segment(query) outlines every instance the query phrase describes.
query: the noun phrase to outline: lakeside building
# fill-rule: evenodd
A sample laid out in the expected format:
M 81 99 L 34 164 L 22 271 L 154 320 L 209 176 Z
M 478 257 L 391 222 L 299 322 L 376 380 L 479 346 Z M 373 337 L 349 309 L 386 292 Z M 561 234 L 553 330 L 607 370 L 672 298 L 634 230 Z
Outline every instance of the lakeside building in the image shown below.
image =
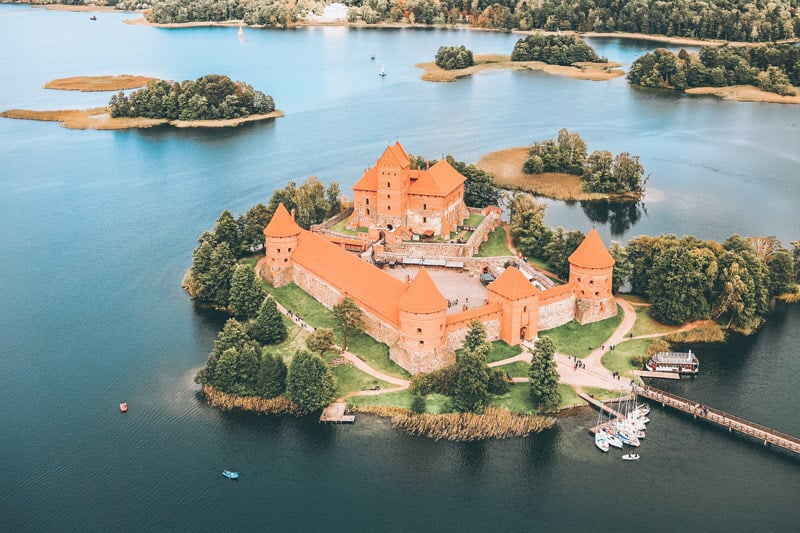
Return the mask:
M 539 273 L 538 282 L 531 267 L 512 256 L 497 258 L 471 258 L 475 245 L 400 243 L 393 257 L 406 259 L 418 269 L 400 278 L 348 251 L 344 241 L 334 235 L 302 229 L 281 203 L 264 231 L 266 256 L 256 266 L 257 273 L 276 287 L 293 282 L 329 309 L 348 296 L 363 310 L 366 333 L 389 346 L 391 359 L 412 374 L 431 371 L 455 362 L 455 350 L 461 347 L 472 320 L 483 322 L 489 341 L 500 339 L 511 345 L 537 339 L 539 332 L 576 320 L 582 325 L 615 316 L 617 309 L 611 290 L 614 260 L 594 228 L 569 258 L 570 272 L 568 283 L 558 286 Z M 411 171 L 405 152 L 399 143 L 387 148 L 375 167 L 367 171 L 354 187 L 356 202 L 348 227 L 368 225 L 375 240 L 368 260 L 384 253 L 385 234 L 375 228 L 384 227 L 389 231 L 405 227 L 406 235 L 427 232 L 447 235 L 470 215 L 463 201 L 464 177 L 444 161 L 424 171 Z M 472 294 L 473 307 L 445 297 L 433 278 L 445 271 L 456 279 L 449 287 L 473 284 L 478 287 Z M 484 225 L 499 223 L 499 209 L 487 207 Z M 479 275 L 493 270 L 497 278 L 483 289 L 477 281 Z M 489 234 L 485 228 L 479 234 L 484 240 Z M 461 256 L 449 256 L 455 248 Z

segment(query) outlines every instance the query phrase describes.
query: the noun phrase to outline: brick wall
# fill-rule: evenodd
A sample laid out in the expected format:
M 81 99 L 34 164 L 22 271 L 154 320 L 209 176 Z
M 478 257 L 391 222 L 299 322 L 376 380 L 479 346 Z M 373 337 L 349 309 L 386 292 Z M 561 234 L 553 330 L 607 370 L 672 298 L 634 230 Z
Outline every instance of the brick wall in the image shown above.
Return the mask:
M 454 351 L 461 348 L 467 333 L 469 331 L 471 321 L 450 325 L 447 326 L 447 349 Z M 500 313 L 496 312 L 485 316 L 479 319 L 486 329 L 487 341 L 492 341 L 500 339 Z
M 539 306 L 539 330 L 541 331 L 554 328 L 567 323 L 575 318 L 575 296 L 571 293 L 565 293 L 562 299 L 551 300 L 543 305 Z

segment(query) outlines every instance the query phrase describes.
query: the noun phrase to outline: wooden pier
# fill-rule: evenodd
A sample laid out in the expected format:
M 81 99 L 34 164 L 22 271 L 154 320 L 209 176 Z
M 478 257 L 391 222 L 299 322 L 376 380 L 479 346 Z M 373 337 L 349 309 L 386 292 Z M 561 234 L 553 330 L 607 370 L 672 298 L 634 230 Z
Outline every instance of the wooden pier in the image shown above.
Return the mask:
M 679 380 L 681 378 L 680 374 L 672 372 L 653 371 L 643 370 L 634 370 L 633 372 L 634 376 L 643 377 Z
M 700 418 L 716 425 L 727 428 L 729 433 L 736 431 L 742 434 L 747 435 L 760 441 L 766 446 L 773 445 L 800 454 L 800 439 L 737 417 L 716 409 L 705 406 L 701 406 L 695 402 L 650 386 L 637 387 L 633 390 L 636 394 L 691 415 L 696 419 Z
M 610 414 L 615 419 L 610 420 L 589 428 L 589 432 L 593 434 L 608 425 L 609 423 L 617 421 L 624 418 L 624 415 L 613 409 L 607 405 L 602 401 L 598 400 L 591 396 L 579 391 L 577 394 L 588 403 L 597 407 L 602 411 Z M 622 398 L 621 401 L 623 401 L 628 398 Z M 621 400 L 611 400 L 617 402 Z
M 354 415 L 345 415 L 346 402 L 342 401 L 336 401 L 327 406 L 323 411 L 320 417 L 320 422 L 343 423 L 354 423 L 355 417 Z

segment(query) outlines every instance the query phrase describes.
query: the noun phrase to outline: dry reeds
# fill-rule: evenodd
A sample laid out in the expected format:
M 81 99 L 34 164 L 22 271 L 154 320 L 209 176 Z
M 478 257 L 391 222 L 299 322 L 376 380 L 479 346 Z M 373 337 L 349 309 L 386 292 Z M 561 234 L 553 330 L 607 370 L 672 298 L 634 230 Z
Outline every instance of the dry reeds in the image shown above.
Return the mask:
M 249 396 L 245 397 L 232 395 L 218 390 L 208 384 L 203 387 L 203 393 L 209 404 L 222 410 L 229 411 L 234 409 L 258 412 L 266 414 L 285 414 L 300 415 L 305 414 L 301 408 L 283 396 L 279 396 L 272 398 L 265 398 L 258 396 Z
M 488 408 L 483 414 L 467 413 L 425 414 L 414 414 L 408 410 L 396 407 L 374 406 L 358 406 L 355 410 L 390 418 L 392 426 L 403 430 L 410 434 L 423 436 L 437 440 L 460 441 L 469 441 L 493 438 L 497 439 L 526 436 L 553 427 L 556 418 L 536 415 L 518 415 L 504 409 L 496 408 Z
M 673 333 L 665 336 L 664 339 L 670 342 L 677 343 L 713 343 L 724 342 L 726 339 L 726 333 L 721 326 L 714 324 L 705 325 L 686 331 Z
M 799 286 L 795 292 L 791 292 L 783 294 L 777 297 L 777 299 L 786 303 L 800 303 L 800 288 Z
M 745 102 L 759 102 L 789 104 L 800 104 L 800 87 L 795 87 L 795 90 L 798 94 L 794 96 L 783 96 L 775 93 L 764 91 L 753 86 L 745 85 L 736 85 L 738 86 L 716 87 L 702 87 L 690 88 L 685 91 L 687 94 L 698 95 L 712 95 L 717 96 L 723 99 Z
M 80 76 L 56 79 L 48 82 L 43 87 L 47 89 L 77 91 L 88 92 L 115 91 L 126 90 L 143 87 L 150 81 L 158 81 L 153 77 L 126 75 L 108 76 Z

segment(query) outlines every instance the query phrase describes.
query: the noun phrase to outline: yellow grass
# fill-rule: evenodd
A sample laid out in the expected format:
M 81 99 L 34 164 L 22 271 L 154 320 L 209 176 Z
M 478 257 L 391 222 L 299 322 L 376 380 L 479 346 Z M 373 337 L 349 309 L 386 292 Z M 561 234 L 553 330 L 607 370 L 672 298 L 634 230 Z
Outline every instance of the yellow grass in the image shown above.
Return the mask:
M 426 81 L 441 82 L 452 82 L 459 78 L 471 75 L 484 70 L 495 69 L 528 70 L 539 70 L 550 74 L 569 77 L 574 79 L 596 81 L 604 81 L 624 75 L 624 71 L 616 69 L 622 65 L 613 62 L 605 63 L 576 63 L 572 66 L 551 65 L 537 61 L 511 61 L 509 55 L 496 54 L 474 55 L 475 65 L 462 69 L 446 70 L 439 67 L 433 62 L 420 63 L 415 66 L 424 70 L 421 79 Z
M 108 108 L 94 108 L 86 110 L 65 110 L 39 111 L 14 109 L 0 113 L 0 117 L 20 119 L 58 122 L 64 127 L 70 129 L 121 130 L 128 129 L 147 128 L 155 126 L 168 125 L 180 128 L 211 128 L 234 127 L 245 123 L 270 119 L 285 116 L 282 112 L 277 110 L 269 114 L 255 115 L 237 119 L 184 121 L 170 121 L 166 119 L 154 119 L 135 117 L 127 117 L 111 118 Z
M 493 175 L 495 183 L 498 187 L 513 190 L 519 190 L 546 197 L 561 200 L 593 200 L 609 198 L 608 194 L 584 192 L 581 188 L 581 178 L 570 174 L 552 173 L 545 173 L 537 175 L 526 174 L 522 171 L 523 165 L 528 156 L 529 147 L 517 147 L 489 153 L 481 158 L 476 165 L 476 167 Z
M 278 396 L 274 398 L 265 398 L 258 396 L 249 396 L 245 397 L 232 395 L 218 390 L 206 384 L 203 388 L 203 393 L 208 403 L 213 406 L 225 411 L 229 411 L 235 409 L 258 412 L 268 414 L 288 414 L 299 415 L 304 414 L 303 410 L 298 406 L 283 396 Z
M 152 77 L 128 75 L 123 75 L 109 76 L 80 76 L 56 79 L 48 82 L 43 87 L 47 89 L 66 90 L 89 92 L 110 91 L 126 90 L 143 87 L 150 81 L 157 81 L 157 79 Z
M 424 436 L 435 440 L 468 441 L 492 438 L 500 438 L 521 437 L 552 428 L 555 423 L 555 418 L 536 415 L 518 415 L 504 409 L 496 408 L 487 408 L 483 414 L 467 413 L 425 414 L 414 414 L 407 410 L 399 408 L 380 406 L 362 405 L 353 408 L 357 411 L 371 413 L 391 418 L 392 426 L 403 430 L 410 434 Z
M 773 93 L 761 90 L 756 87 L 748 85 L 737 85 L 726 87 L 700 87 L 687 89 L 685 92 L 692 95 L 712 95 L 720 97 L 724 99 L 745 102 L 758 102 L 788 104 L 800 104 L 800 87 L 795 87 L 796 96 L 783 96 Z
M 717 324 L 704 325 L 687 331 L 672 333 L 663 337 L 666 341 L 674 343 L 713 343 L 724 342 L 727 338 L 726 332 Z

